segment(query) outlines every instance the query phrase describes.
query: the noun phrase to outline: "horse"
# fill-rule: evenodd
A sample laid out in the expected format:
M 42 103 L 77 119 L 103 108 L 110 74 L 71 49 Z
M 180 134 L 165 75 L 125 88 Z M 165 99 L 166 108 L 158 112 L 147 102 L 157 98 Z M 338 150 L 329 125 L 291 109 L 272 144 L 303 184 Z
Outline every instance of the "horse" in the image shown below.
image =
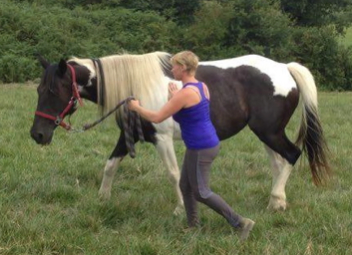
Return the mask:
M 327 146 L 318 112 L 317 88 L 312 73 L 304 66 L 295 62 L 285 64 L 257 55 L 246 55 L 235 58 L 200 62 L 195 77 L 207 84 L 211 97 L 210 108 L 212 121 L 220 141 L 230 138 L 248 126 L 264 145 L 271 162 L 272 172 L 272 186 L 267 208 L 274 210 L 285 210 L 287 206 L 285 187 L 293 167 L 303 152 L 307 156 L 314 184 L 319 185 L 323 184 L 329 179 L 330 171 Z M 74 57 L 68 60 L 61 59 L 58 64 L 51 64 L 41 56 L 37 58 L 44 69 L 38 89 L 38 103 L 30 132 L 33 139 L 40 145 L 50 144 L 55 129 L 59 126 L 69 129 L 69 125 L 63 121 L 65 116 L 73 114 L 77 108 L 77 102 L 83 98 L 97 104 L 102 113 L 110 111 L 120 102 L 132 95 L 139 100 L 144 107 L 153 110 L 157 110 L 168 101 L 168 83 L 173 80 L 171 72 L 170 53 L 160 51 L 143 54 L 118 54 L 95 59 Z M 179 187 L 180 175 L 173 144 L 173 139 L 180 139 L 180 127 L 171 117 L 162 122 L 154 124 L 142 119 L 141 127 L 146 141 L 154 144 L 166 168 L 177 195 L 177 206 L 173 213 L 178 214 L 183 210 L 183 201 Z M 121 131 L 117 143 L 105 165 L 99 195 L 106 199 L 110 198 L 113 179 L 117 168 L 128 152 L 126 145 L 126 134 L 123 128 L 123 112 L 119 110 L 115 114 L 116 122 Z M 284 130 L 300 101 L 302 105 L 302 115 L 298 129 L 298 135 L 295 143 L 291 142 Z M 133 134 L 134 143 L 140 141 L 135 128 Z

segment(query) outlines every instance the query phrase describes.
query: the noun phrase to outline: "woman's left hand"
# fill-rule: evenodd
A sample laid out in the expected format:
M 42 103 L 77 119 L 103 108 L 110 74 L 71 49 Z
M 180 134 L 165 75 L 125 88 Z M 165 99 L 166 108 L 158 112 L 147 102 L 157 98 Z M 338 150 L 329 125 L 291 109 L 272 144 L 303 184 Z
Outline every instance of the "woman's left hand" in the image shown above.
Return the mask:
M 133 111 L 137 111 L 136 110 L 140 105 L 139 100 L 130 100 L 128 104 L 128 108 Z
M 168 98 L 171 99 L 179 90 L 176 83 L 172 81 L 170 81 L 168 85 L 168 90 L 169 94 Z

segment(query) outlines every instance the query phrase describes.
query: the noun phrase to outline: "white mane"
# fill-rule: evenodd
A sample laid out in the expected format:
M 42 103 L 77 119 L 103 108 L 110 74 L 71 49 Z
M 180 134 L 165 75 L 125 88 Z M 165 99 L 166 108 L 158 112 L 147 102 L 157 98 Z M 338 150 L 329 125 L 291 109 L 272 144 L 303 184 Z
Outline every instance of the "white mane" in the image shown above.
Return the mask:
M 108 56 L 100 58 L 104 75 L 104 93 L 103 98 L 98 98 L 98 102 L 103 102 L 103 114 L 112 109 L 120 102 L 130 96 L 133 96 L 140 101 L 141 105 L 151 110 L 157 110 L 167 101 L 168 91 L 167 85 L 169 78 L 164 75 L 163 68 L 169 65 L 170 54 L 163 52 L 155 52 L 142 55 L 137 55 L 125 54 Z M 73 58 L 72 60 L 87 67 L 91 72 L 91 76 L 96 76 L 98 80 L 98 96 L 101 89 L 101 78 L 102 72 L 94 67 L 93 61 L 89 59 L 81 59 Z

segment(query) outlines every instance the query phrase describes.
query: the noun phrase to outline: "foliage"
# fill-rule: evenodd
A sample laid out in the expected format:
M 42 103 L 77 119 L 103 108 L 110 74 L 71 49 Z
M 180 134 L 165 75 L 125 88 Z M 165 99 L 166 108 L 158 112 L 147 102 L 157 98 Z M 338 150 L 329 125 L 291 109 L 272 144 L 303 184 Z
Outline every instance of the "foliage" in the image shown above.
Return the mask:
M 288 0 L 280 0 L 283 11 L 289 13 L 297 23 L 300 26 L 317 26 L 317 27 L 329 25 L 334 25 L 339 33 L 342 33 L 344 28 L 351 25 L 352 21 L 351 19 L 346 19 L 346 15 L 350 16 L 352 13 L 350 8 L 352 1 L 350 0 L 298 0 L 294 1 Z
M 295 39 L 297 46 L 295 54 L 299 62 L 304 62 L 308 66 L 309 66 L 318 82 L 324 89 L 333 90 L 352 90 L 352 48 L 347 48 L 343 45 L 340 45 L 336 39 L 337 33 L 333 27 L 329 26 L 328 27 L 318 28 L 313 27 L 308 29 L 304 29 L 296 30 Z
M 278 5 L 267 2 L 249 2 L 246 0 L 235 0 L 222 3 L 214 1 L 208 1 L 204 2 L 199 11 L 195 13 L 195 22 L 184 32 L 183 44 L 187 48 L 192 49 L 198 53 L 201 58 L 206 60 L 233 57 L 246 54 L 256 54 L 265 55 L 272 58 L 283 61 L 289 58 L 292 46 L 292 31 L 291 22 L 288 17 L 281 13 Z
M 173 20 L 178 24 L 182 26 L 183 25 L 187 25 L 193 22 L 193 15 L 200 5 L 201 0 L 191 0 L 193 1 L 185 0 L 176 0 L 172 1 L 168 0 L 136 0 L 132 1 L 128 0 L 120 0 L 119 6 L 126 8 L 133 9 L 141 11 L 155 11 L 161 15 Z
M 48 59 L 56 62 L 60 59 L 72 56 L 94 58 L 123 52 L 142 53 L 153 51 L 168 51 L 172 53 L 186 49 L 195 51 L 202 60 L 229 58 L 247 54 L 260 54 L 281 62 L 288 62 L 296 60 L 311 68 L 322 88 L 332 90 L 351 89 L 351 49 L 345 47 L 350 43 L 341 44 L 341 38 L 350 24 L 352 12 L 352 0 L 334 1 L 320 0 L 316 1 L 306 0 L 293 1 L 279 0 L 259 1 L 249 0 L 199 0 L 195 1 L 181 0 L 174 1 L 158 0 L 135 1 L 119 0 L 1 0 L 0 5 L 0 82 L 22 82 L 35 79 L 40 75 L 41 69 L 33 55 L 38 52 Z
M 74 10 L 64 9 L 56 6 L 50 7 L 23 2 L 19 6 L 6 1 L 0 3 L 0 22 L 2 33 L 0 39 L 2 43 L 0 47 L 0 79 L 4 82 L 21 82 L 33 79 L 38 76 L 41 70 L 34 59 L 33 54 L 38 53 L 56 61 L 60 58 L 65 58 L 73 55 L 85 57 L 98 57 L 126 51 L 133 53 L 137 53 L 168 49 L 171 38 L 168 31 L 175 30 L 175 25 L 170 21 L 166 21 L 163 17 L 150 13 L 135 12 L 125 9 L 114 9 L 89 11 L 77 6 Z M 22 72 L 26 64 L 28 69 Z M 20 72 L 20 75 L 15 75 Z
M 184 30 L 183 37 L 179 37 L 185 48 L 190 49 L 196 52 L 202 60 L 207 60 L 221 58 L 229 55 L 226 48 L 221 43 L 224 39 L 226 35 L 229 22 L 233 14 L 233 10 L 232 5 L 228 4 L 222 5 L 214 1 L 210 1 L 205 3 L 201 6 L 200 10 L 195 13 L 195 21 L 189 28 Z
M 178 25 L 187 25 L 193 22 L 193 15 L 199 7 L 202 0 L 194 0 L 190 1 L 186 0 L 172 0 L 174 1 L 166 0 L 108 0 L 14 0 L 17 2 L 27 2 L 38 5 L 52 6 L 54 5 L 70 9 L 75 9 L 78 5 L 87 9 L 100 9 L 123 8 L 143 12 L 155 12 L 159 15 L 163 16 L 168 19 L 175 21 Z
M 227 34 L 224 41 L 224 45 L 228 47 L 230 51 L 235 45 L 239 45 L 249 53 L 254 53 L 267 56 L 282 61 L 289 57 L 293 46 L 292 45 L 291 36 L 293 28 L 292 27 L 292 22 L 286 15 L 281 12 L 278 4 L 270 1 L 259 1 L 233 0 L 234 6 L 232 19 L 230 20 Z

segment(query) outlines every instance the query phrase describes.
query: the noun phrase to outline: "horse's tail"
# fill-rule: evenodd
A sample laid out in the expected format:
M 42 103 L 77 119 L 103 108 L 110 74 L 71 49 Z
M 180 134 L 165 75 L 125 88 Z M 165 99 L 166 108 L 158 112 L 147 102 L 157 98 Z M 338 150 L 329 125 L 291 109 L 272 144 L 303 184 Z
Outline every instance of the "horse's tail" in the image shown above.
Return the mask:
M 297 63 L 289 63 L 287 65 L 288 69 L 295 80 L 297 84 L 303 101 L 302 114 L 302 118 L 297 139 L 295 143 L 298 146 L 302 146 L 302 150 L 306 153 L 315 185 L 320 185 L 327 182 L 331 174 L 331 170 L 328 161 L 328 148 L 324 137 L 322 128 L 318 114 L 318 109 L 317 90 L 314 79 L 310 71 L 305 67 Z

